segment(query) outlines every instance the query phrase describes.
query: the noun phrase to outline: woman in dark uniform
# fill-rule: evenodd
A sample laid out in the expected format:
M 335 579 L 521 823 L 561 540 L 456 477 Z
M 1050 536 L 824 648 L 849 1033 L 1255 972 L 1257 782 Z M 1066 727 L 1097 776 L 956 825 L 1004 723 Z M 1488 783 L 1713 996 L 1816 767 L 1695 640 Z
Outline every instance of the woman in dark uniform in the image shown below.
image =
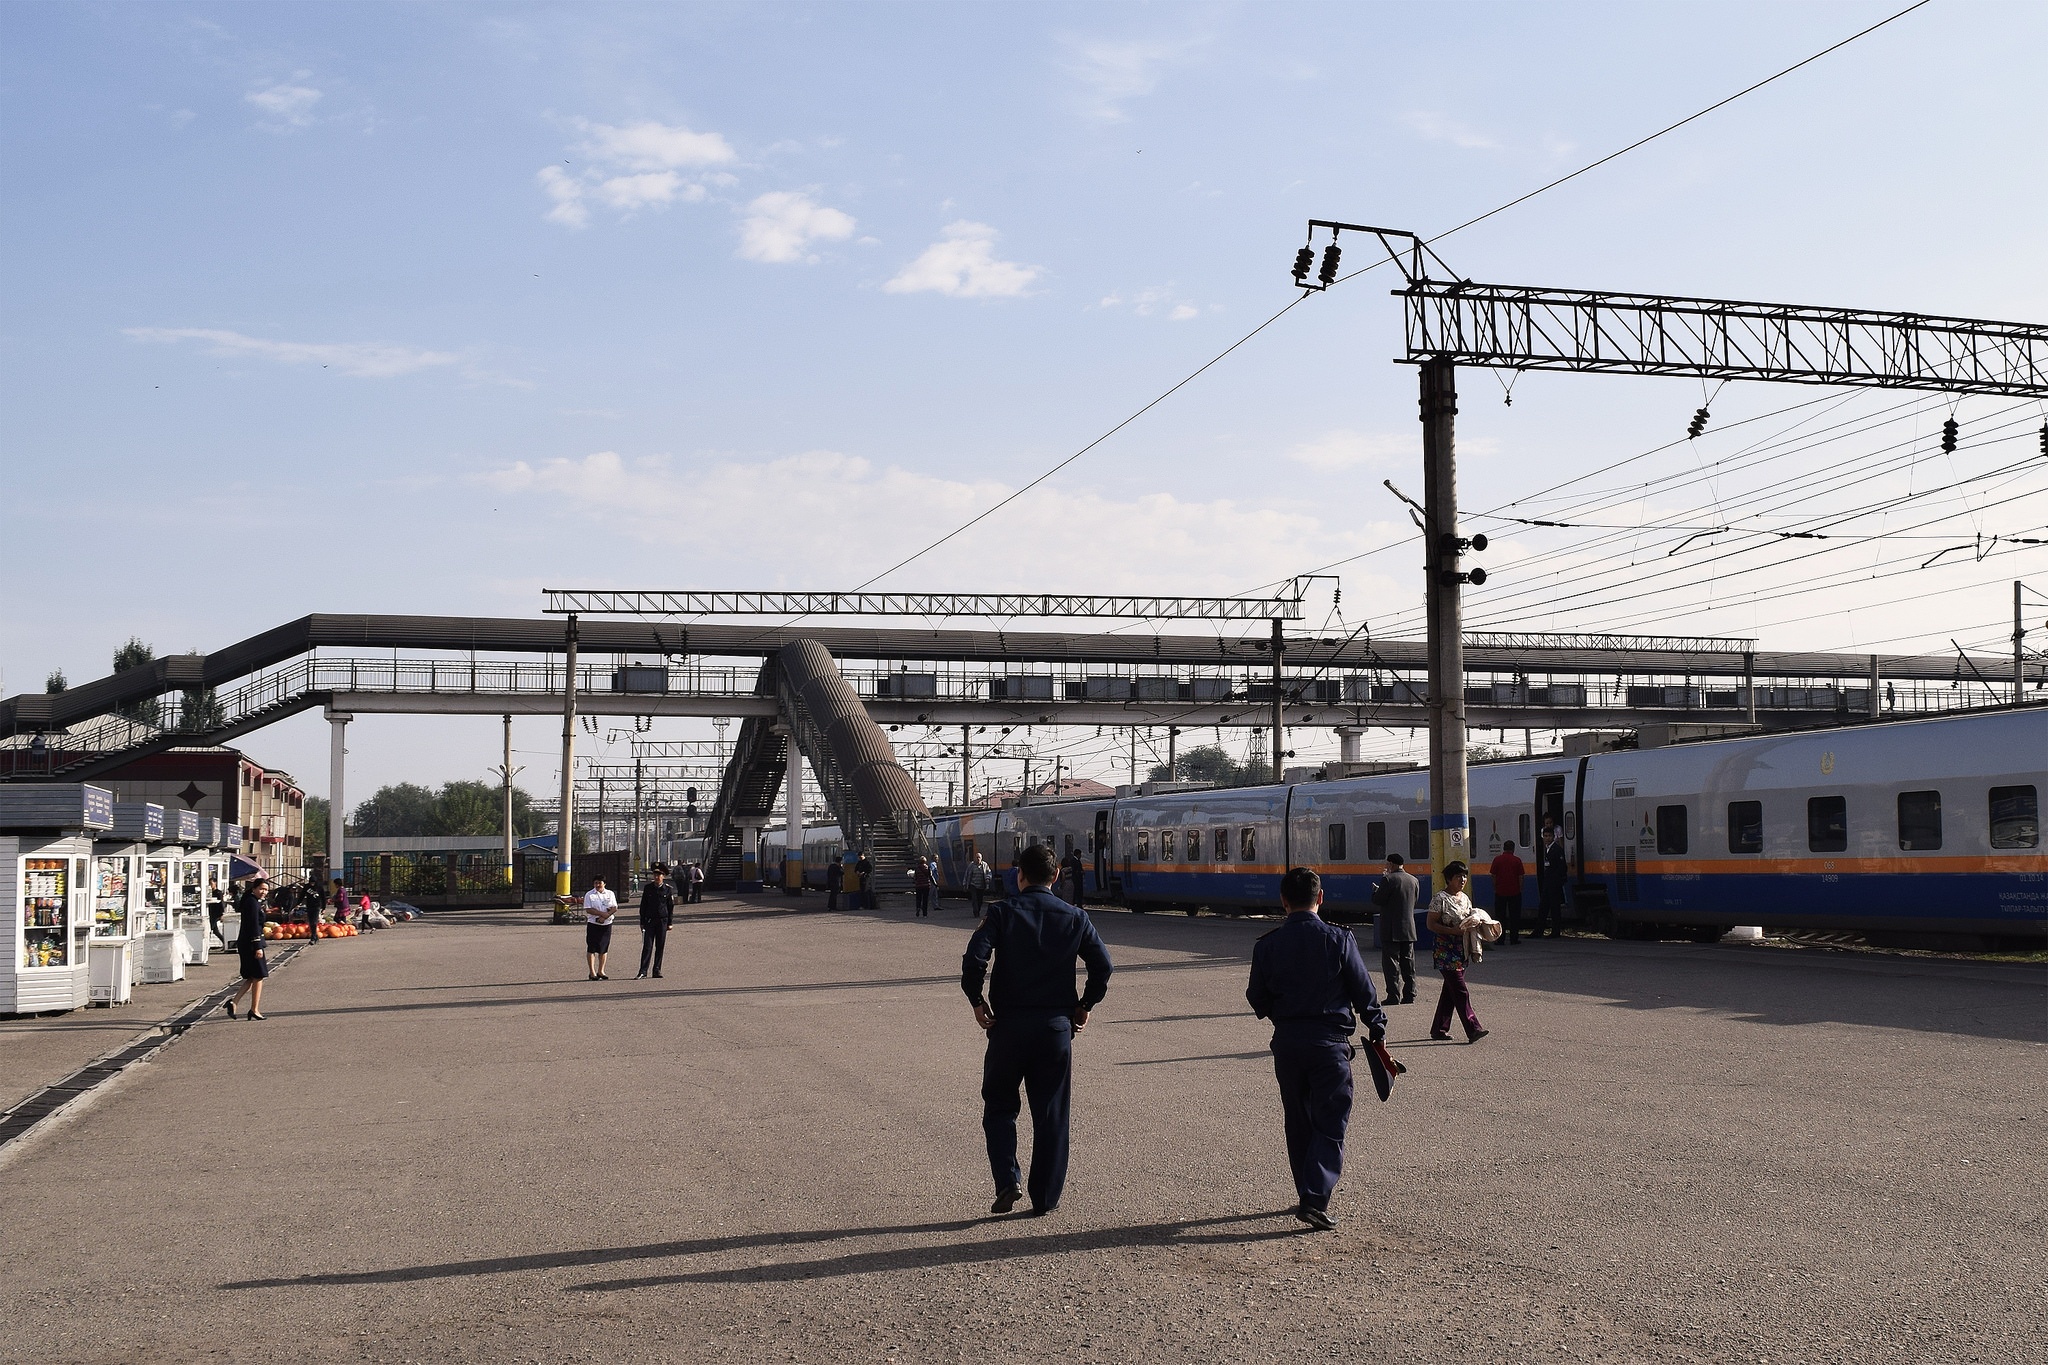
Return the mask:
M 260 1012 L 263 983 L 267 976 L 263 931 L 268 881 L 260 876 L 248 883 L 238 901 L 239 929 L 236 947 L 239 955 L 241 983 L 234 995 L 222 1005 L 231 1019 L 236 1017 L 236 1004 L 246 992 L 250 998 L 248 1019 L 262 1020 L 267 1017 Z

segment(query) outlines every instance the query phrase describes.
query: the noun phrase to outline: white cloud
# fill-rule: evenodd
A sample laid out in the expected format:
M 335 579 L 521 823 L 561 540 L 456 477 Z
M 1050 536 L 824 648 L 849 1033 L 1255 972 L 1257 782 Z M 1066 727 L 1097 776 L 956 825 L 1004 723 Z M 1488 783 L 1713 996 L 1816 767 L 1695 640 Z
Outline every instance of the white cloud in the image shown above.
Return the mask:
M 955 297 L 1014 297 L 1022 295 L 1040 272 L 1036 267 L 996 259 L 993 251 L 998 232 L 989 226 L 961 219 L 943 228 L 941 240 L 933 244 L 882 287 L 890 293 L 936 292 Z
M 1286 454 L 1288 459 L 1320 472 L 1331 472 L 1371 465 L 1389 465 L 1397 461 L 1411 463 L 1420 456 L 1420 435 L 1395 436 L 1338 430 L 1296 446 Z
M 268 87 L 248 92 L 243 98 L 281 125 L 303 127 L 312 123 L 312 109 L 323 97 L 323 91 L 308 86 L 283 82 Z
M 1169 321 L 1185 321 L 1199 316 L 1201 310 L 1181 293 L 1173 283 L 1136 291 L 1126 299 L 1121 293 L 1112 293 L 1101 299 L 1097 306 L 1104 309 L 1124 306 L 1128 302 L 1133 314 L 1146 318 L 1163 312 Z
M 842 211 L 817 204 L 807 193 L 777 190 L 757 197 L 748 206 L 741 227 L 741 242 L 738 254 L 744 258 L 768 263 L 813 262 L 819 258 L 807 250 L 813 241 L 841 241 L 851 237 L 857 222 Z
M 227 356 L 251 356 L 294 365 L 320 365 L 355 377 L 388 378 L 462 363 L 463 357 L 456 353 L 431 351 L 389 343 L 301 343 L 253 337 L 231 331 L 217 329 L 136 327 L 124 329 L 124 334 L 141 341 L 168 343 L 188 341 L 205 343 L 209 354 Z
M 534 507 L 597 513 L 633 508 L 622 529 L 641 544 L 648 571 L 655 571 L 672 549 L 675 520 L 707 506 L 778 507 L 777 527 L 764 543 L 760 525 L 748 518 L 693 517 L 692 554 L 706 581 L 758 579 L 765 549 L 795 577 L 782 586 L 811 588 L 860 580 L 880 566 L 876 546 L 858 536 L 816 536 L 807 529 L 822 525 L 912 525 L 941 529 L 960 524 L 1014 490 L 996 480 L 961 480 L 906 470 L 827 450 L 755 462 L 686 463 L 660 457 L 630 460 L 611 450 L 580 458 L 514 464 L 478 476 L 481 484 L 507 496 L 531 495 Z M 1159 492 L 1121 501 L 1087 489 L 1039 488 L 902 576 L 906 584 L 943 582 L 964 590 L 1066 590 L 1223 593 L 1361 552 L 1412 531 L 1392 514 L 1360 521 L 1353 508 L 1251 506 L 1227 499 L 1201 502 Z M 1363 572 L 1345 586 L 1392 590 Z M 631 569 L 637 554 L 622 550 L 623 567 Z M 1100 547 L 1113 542 L 1120 553 L 1105 558 Z
M 1067 39 L 1070 52 L 1069 71 L 1085 88 L 1083 108 L 1088 115 L 1109 123 L 1124 120 L 1123 104 L 1150 94 L 1157 88 L 1164 70 L 1187 59 L 1205 39 L 1161 40 Z
M 1439 113 L 1431 111 L 1414 111 L 1403 116 L 1402 121 L 1407 127 L 1426 140 L 1445 142 L 1463 149 L 1476 150 L 1498 150 L 1501 144 L 1495 138 Z
M 730 174 L 710 168 L 734 161 L 737 155 L 722 135 L 648 121 L 617 127 L 580 120 L 576 124 L 584 139 L 573 149 L 586 159 L 581 169 L 570 169 L 568 163 L 543 167 L 536 180 L 552 203 L 544 219 L 575 229 L 588 226 L 592 201 L 624 215 L 677 202 L 698 202 L 707 198 L 707 185 L 727 186 L 736 183 Z

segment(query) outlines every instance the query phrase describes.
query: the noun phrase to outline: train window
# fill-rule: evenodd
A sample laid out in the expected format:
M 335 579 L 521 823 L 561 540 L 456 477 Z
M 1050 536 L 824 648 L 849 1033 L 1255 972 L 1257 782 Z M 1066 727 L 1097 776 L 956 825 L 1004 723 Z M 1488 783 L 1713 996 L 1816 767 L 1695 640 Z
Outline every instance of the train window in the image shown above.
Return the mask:
M 1066 854 L 1071 855 L 1075 850 L 1075 837 L 1070 833 L 1064 836 L 1064 850 Z
M 1175 862 L 1175 856 L 1177 839 L 1175 829 L 1162 829 L 1160 833 L 1160 862 Z
M 1939 850 L 1943 843 L 1940 792 L 1933 790 L 1900 792 L 1897 802 L 1899 848 L 1903 850 L 1914 851 Z
M 1419 862 L 1428 862 L 1431 858 L 1429 822 L 1425 819 L 1408 821 L 1408 859 Z
M 1185 841 L 1186 860 L 1191 863 L 1202 861 L 1203 847 L 1203 832 L 1198 828 L 1189 828 L 1186 832 Z
M 1366 855 L 1369 862 L 1384 862 L 1387 854 L 1386 826 L 1384 822 L 1369 822 L 1366 827 Z
M 1136 860 L 1142 863 L 1151 861 L 1151 831 L 1144 829 L 1139 829 L 1136 834 Z
M 1990 845 L 1999 849 L 2032 848 L 2039 846 L 2039 822 L 2037 788 L 2031 785 L 1992 787 L 1989 792 Z
M 1230 861 L 1229 852 L 1229 829 L 1221 827 L 1213 829 L 1213 848 L 1214 856 L 1213 861 L 1220 864 L 1226 864 Z
M 1253 864 L 1257 862 L 1256 827 L 1242 827 L 1240 831 L 1239 851 L 1239 861 L 1246 864 Z
M 1847 848 L 1846 799 L 1840 796 L 1812 797 L 1808 801 L 1808 844 L 1811 852 L 1840 852 Z
M 1331 823 L 1326 829 L 1327 861 L 1333 863 L 1343 863 L 1346 859 L 1346 826 L 1342 823 Z
M 1683 804 L 1659 806 L 1656 811 L 1656 840 L 1658 853 L 1664 855 L 1681 855 L 1688 852 L 1688 832 L 1687 809 Z
M 1763 839 L 1762 805 L 1760 801 L 1729 802 L 1727 809 L 1728 849 L 1729 853 L 1756 853 L 1761 851 Z
M 1519 846 L 1525 849 L 1533 847 L 1532 832 L 1532 816 L 1526 813 L 1519 816 L 1518 831 L 1519 836 L 1518 841 Z

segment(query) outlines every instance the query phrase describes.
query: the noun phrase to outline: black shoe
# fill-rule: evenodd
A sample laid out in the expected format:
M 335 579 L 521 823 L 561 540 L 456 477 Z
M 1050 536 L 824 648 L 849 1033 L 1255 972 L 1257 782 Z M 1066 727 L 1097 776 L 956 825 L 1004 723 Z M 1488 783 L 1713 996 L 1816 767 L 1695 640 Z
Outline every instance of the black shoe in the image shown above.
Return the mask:
M 246 1016 L 248 1020 L 257 1021 L 262 1021 L 267 1019 L 266 1015 L 252 1012 Z
M 230 999 L 223 1002 L 222 1006 L 230 1019 L 236 1018 L 236 1008 L 234 1000 Z
M 1000 1215 L 1011 1213 L 1022 1196 L 1022 1190 L 1013 1187 L 999 1192 L 989 1211 L 993 1214 Z
M 658 979 L 662 978 L 662 974 L 659 970 L 652 973 L 653 978 Z
M 1415 1003 L 1416 997 L 1412 994 L 1407 994 L 1402 997 L 1399 1003 L 1404 1004 L 1410 1004 Z
M 1480 1028 L 1468 1035 L 1467 1043 L 1475 1043 L 1486 1036 L 1488 1036 L 1489 1030 Z
M 600 972 L 595 979 L 602 980 L 609 980 L 608 974 Z
M 1451 1035 L 1446 1032 L 1437 1032 L 1433 1031 L 1428 1035 L 1432 1040 L 1443 1041 L 1450 1041 Z
M 635 979 L 645 979 L 648 975 L 646 971 L 637 972 Z
M 593 972 L 589 974 L 588 978 L 590 981 L 594 981 L 598 979 L 597 974 Z
M 1323 1231 L 1334 1231 L 1337 1224 L 1325 1210 L 1309 1206 L 1304 1203 L 1295 1207 L 1294 1216 L 1314 1230 Z
M 1059 1206 L 1054 1204 L 1042 1207 L 1033 1206 L 1029 1211 L 1027 1216 L 1034 1218 L 1044 1217 L 1056 1212 Z

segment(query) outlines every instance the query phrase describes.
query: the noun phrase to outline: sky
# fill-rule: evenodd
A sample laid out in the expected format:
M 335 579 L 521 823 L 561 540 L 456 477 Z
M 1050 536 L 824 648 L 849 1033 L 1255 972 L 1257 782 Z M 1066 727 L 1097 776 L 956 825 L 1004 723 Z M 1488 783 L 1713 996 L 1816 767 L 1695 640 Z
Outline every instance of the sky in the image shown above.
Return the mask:
M 1884 17 L 1899 4 L 195 5 L 159 2 L 0 7 L 0 394 L 8 533 L 0 542 L 0 688 L 97 677 L 131 634 L 165 652 L 215 649 L 311 611 L 534 615 L 542 586 L 832 589 L 859 585 L 1091 443 L 1296 298 L 1285 272 L 1312 216 L 1438 233 L 1661 128 Z M 1755 636 L 1765 649 L 2002 650 L 2015 577 L 2048 585 L 2048 549 L 1981 548 L 1977 536 L 2048 534 L 2048 476 L 2025 467 L 2042 406 L 1864 391 L 1470 370 L 1461 374 L 1460 501 L 1497 542 L 1468 612 L 1481 626 Z M 2037 320 L 2048 316 L 2042 6 L 1939 0 L 1808 68 L 1437 246 L 1459 273 L 1481 280 Z M 1415 385 L 1385 269 L 1308 301 L 1045 484 L 878 587 L 1233 594 L 1342 560 L 1342 603 L 1314 596 L 1312 618 L 1389 636 L 1420 633 L 1404 510 L 1380 481 L 1419 488 Z M 393 719 L 352 727 L 350 788 L 478 776 L 497 759 L 497 721 Z M 1827 550 L 1768 537 L 1711 537 L 1676 554 L 1643 524 L 1787 528 L 1887 501 Z M 326 726 L 307 714 L 246 739 L 250 754 L 325 788 Z M 518 733 L 529 786 L 552 788 L 553 741 L 541 720 Z M 1122 745 L 1060 736 L 1083 771 L 1115 777 Z M 1934 444 L 1950 414 L 1966 439 L 1953 457 Z M 1671 447 L 1704 401 L 1708 434 Z M 1584 522 L 1546 532 L 1499 516 Z M 1924 572 L 1903 561 L 1968 544 Z

